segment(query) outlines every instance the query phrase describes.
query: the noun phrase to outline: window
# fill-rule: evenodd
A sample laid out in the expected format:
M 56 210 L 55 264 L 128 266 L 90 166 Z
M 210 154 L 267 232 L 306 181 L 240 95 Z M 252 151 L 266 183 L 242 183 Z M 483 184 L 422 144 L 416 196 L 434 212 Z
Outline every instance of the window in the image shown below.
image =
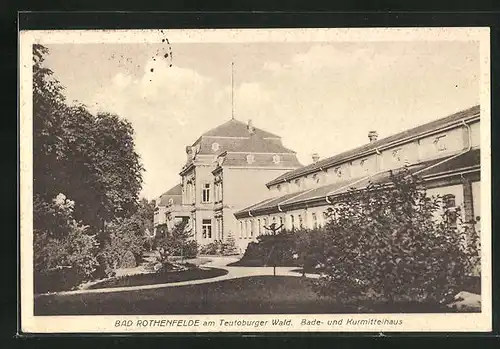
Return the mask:
M 240 239 L 241 239 L 243 235 L 243 223 L 244 222 L 240 221 L 240 237 L 239 235 Z
M 211 239 L 212 237 L 212 224 L 211 219 L 203 219 L 202 222 L 202 237 L 205 238 Z
M 295 224 L 294 217 L 292 214 L 290 217 L 291 224 L 291 228 L 292 230 L 295 229 Z
M 216 203 L 222 201 L 222 183 L 220 182 L 216 182 L 214 186 L 214 191 L 215 201 Z
M 284 218 L 283 217 L 279 217 L 280 222 L 280 226 L 283 226 L 284 222 Z
M 449 225 L 452 228 L 456 228 L 457 226 L 458 213 L 456 209 L 455 210 L 456 204 L 455 195 L 451 194 L 448 194 L 443 196 L 443 202 L 445 211 L 445 215 Z
M 334 173 L 339 177 L 343 176 L 342 175 L 342 168 L 339 166 L 334 169 Z
M 252 219 L 250 222 L 249 220 L 250 226 L 250 237 L 253 237 L 254 233 L 254 222 Z
M 318 184 L 321 182 L 321 179 L 319 174 L 314 174 L 312 178 L 313 179 L 313 183 Z
M 247 163 L 250 164 L 251 164 L 255 162 L 255 158 L 253 154 L 249 154 L 248 156 L 247 154 L 246 160 L 247 158 Z
M 455 197 L 456 196 L 452 194 L 448 194 L 443 196 L 443 201 L 445 208 L 451 208 L 456 206 Z
M 202 194 L 202 201 L 203 203 L 207 203 L 210 202 L 210 183 L 206 183 L 203 185 Z
M 219 144 L 216 142 L 214 142 L 211 147 L 214 152 L 217 152 L 220 148 Z
M 392 151 L 392 155 L 395 160 L 396 161 L 400 162 L 401 160 L 401 148 L 397 148 L 399 149 L 396 149 Z
M 273 163 L 275 164 L 279 164 L 281 160 L 279 155 L 274 155 L 273 158 Z
M 258 228 L 257 226 L 258 231 L 257 229 L 257 235 L 261 235 L 262 231 L 261 221 L 259 218 L 257 221 Z
M 299 190 L 301 187 L 301 181 L 300 179 L 296 179 L 294 183 L 295 183 L 295 185 Z
M 435 145 L 437 151 L 445 151 L 447 148 L 445 142 L 446 135 L 441 135 L 437 137 L 436 137 L 434 141 L 434 145 Z
M 303 219 L 302 215 L 299 214 L 298 216 L 299 224 L 299 228 L 302 229 L 303 227 Z
M 174 202 L 173 198 L 170 198 L 169 201 L 169 206 L 171 206 L 175 203 Z
M 313 229 L 319 228 L 318 227 L 318 222 L 316 213 L 312 213 L 311 217 L 312 215 Z
M 222 218 L 218 218 L 217 221 L 217 234 L 216 238 L 219 240 L 223 240 L 223 223 Z
M 276 187 L 278 192 L 281 192 L 281 185 L 277 185 L 277 187 Z
M 246 226 L 246 231 L 245 238 L 248 238 L 251 233 L 252 233 L 251 230 L 252 229 L 251 225 L 251 221 L 249 220 L 247 220 L 246 222 L 247 228 Z

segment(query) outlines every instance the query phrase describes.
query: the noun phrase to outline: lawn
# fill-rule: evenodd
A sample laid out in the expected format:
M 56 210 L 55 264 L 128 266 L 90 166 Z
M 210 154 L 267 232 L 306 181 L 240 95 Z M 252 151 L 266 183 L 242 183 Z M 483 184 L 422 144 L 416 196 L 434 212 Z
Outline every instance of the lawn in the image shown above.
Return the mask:
M 40 296 L 35 299 L 35 315 L 122 315 L 163 314 L 286 314 L 343 313 L 353 313 L 357 312 L 355 308 L 339 304 L 333 299 L 319 298 L 311 288 L 311 280 L 298 277 L 274 276 L 257 276 L 196 285 L 145 290 L 107 293 L 68 295 L 50 295 Z M 445 312 L 444 308 L 431 307 L 420 304 L 400 304 L 389 307 L 373 306 L 372 312 L 376 313 L 399 312 L 421 313 L 426 312 Z
M 169 283 L 193 280 L 212 278 L 227 274 L 227 270 L 214 268 L 206 269 L 195 268 L 183 271 L 175 272 L 163 272 L 156 273 L 138 274 L 119 277 L 114 278 L 97 283 L 89 287 L 89 289 L 93 289 L 117 287 L 122 287 Z

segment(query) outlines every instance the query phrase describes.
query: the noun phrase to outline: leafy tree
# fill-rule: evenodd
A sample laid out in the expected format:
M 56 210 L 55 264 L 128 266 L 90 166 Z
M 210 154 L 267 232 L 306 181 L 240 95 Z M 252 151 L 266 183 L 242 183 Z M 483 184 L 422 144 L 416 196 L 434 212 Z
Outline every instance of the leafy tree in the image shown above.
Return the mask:
M 152 226 L 152 213 L 149 219 L 144 218 L 149 212 L 149 207 L 139 205 L 138 195 L 141 188 L 143 168 L 134 147 L 133 128 L 129 122 L 109 113 L 92 115 L 84 105 L 69 105 L 64 96 L 64 88 L 44 62 L 49 49 L 36 43 L 33 47 L 33 181 L 34 203 L 34 257 L 36 269 L 42 274 L 64 266 L 71 266 L 71 270 L 78 274 L 72 281 L 76 282 L 89 277 L 89 273 L 97 268 L 97 257 L 110 256 L 124 248 L 138 253 L 140 241 L 138 233 L 146 226 Z M 99 260 L 101 266 L 114 265 L 117 259 L 112 257 Z M 138 209 L 142 218 L 132 217 Z
M 460 215 L 454 210 L 445 208 L 440 197 L 428 197 L 419 179 L 413 176 L 406 170 L 392 174 L 390 185 L 372 184 L 365 190 L 352 190 L 342 197 L 328 211 L 329 221 L 325 228 L 325 244 L 323 261 L 325 276 L 318 282 L 318 290 L 321 294 L 334 295 L 338 300 L 347 302 L 362 296 L 390 302 L 403 300 L 436 303 L 444 302 L 458 292 L 462 281 L 470 268 L 471 258 L 479 252 L 474 248 L 466 248 L 470 232 L 462 229 L 460 224 L 456 225 L 454 220 Z
M 303 273 L 310 272 L 315 273 L 322 270 L 322 262 L 325 251 L 325 233 L 324 229 L 319 228 L 310 230 L 306 229 L 300 230 L 294 232 L 295 243 L 294 247 L 294 258 L 296 258 L 303 268 Z
M 105 222 L 110 221 L 117 217 L 129 217 L 137 209 L 138 195 L 142 182 L 142 166 L 134 149 L 133 130 L 131 124 L 115 115 L 104 113 L 94 116 L 82 105 L 68 105 L 65 100 L 62 86 L 53 76 L 53 72 L 44 66 L 44 59 L 49 50 L 41 45 L 33 45 L 33 113 L 34 137 L 33 158 L 34 192 L 41 200 L 48 202 L 59 193 L 63 193 L 75 202 L 74 213 L 75 219 L 80 220 L 89 226 L 89 232 L 99 232 L 100 241 L 108 239 L 104 233 Z
M 126 218 L 117 218 L 105 225 L 105 233 L 108 238 L 104 243 L 102 249 L 99 254 L 100 259 L 105 266 L 105 270 L 107 274 L 111 273 L 115 268 L 122 267 L 123 262 L 128 259 L 129 254 L 132 253 L 136 262 L 140 259 L 145 249 L 145 243 L 147 239 L 146 230 L 152 229 L 153 219 L 154 204 L 150 202 L 146 199 L 142 199 L 139 203 L 138 208 L 134 214 Z

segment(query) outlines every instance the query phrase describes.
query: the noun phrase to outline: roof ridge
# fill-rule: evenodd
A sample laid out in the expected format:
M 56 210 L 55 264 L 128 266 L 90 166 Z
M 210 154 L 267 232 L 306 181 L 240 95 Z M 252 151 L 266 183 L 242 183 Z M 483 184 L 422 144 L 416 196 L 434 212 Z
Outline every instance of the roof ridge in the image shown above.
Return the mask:
M 401 140 L 407 137 L 412 137 L 411 133 L 416 131 L 419 129 L 436 125 L 440 128 L 452 123 L 472 116 L 471 112 L 480 112 L 478 104 L 474 106 L 446 116 L 411 128 L 388 136 L 371 143 L 366 143 L 361 145 L 334 155 L 316 162 L 285 173 L 268 182 L 267 185 L 271 185 L 295 178 L 320 168 L 324 165 L 330 166 L 338 162 L 341 162 L 350 157 L 358 152 L 365 152 L 377 149 L 378 147 Z M 430 130 L 423 130 L 412 136 L 414 136 Z

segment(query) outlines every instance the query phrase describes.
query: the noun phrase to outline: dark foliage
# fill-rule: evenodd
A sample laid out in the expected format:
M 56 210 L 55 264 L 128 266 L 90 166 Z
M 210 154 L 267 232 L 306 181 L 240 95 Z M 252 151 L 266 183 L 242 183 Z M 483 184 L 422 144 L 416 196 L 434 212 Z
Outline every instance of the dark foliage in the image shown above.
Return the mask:
M 365 190 L 352 190 L 338 200 L 328 211 L 329 221 L 325 228 L 325 239 L 323 261 L 325 277 L 317 284 L 319 293 L 347 301 L 366 298 L 385 301 L 391 303 L 403 300 L 407 301 L 429 303 L 441 303 L 449 301 L 460 289 L 464 280 L 477 261 L 478 253 L 475 234 L 465 225 L 454 223 L 460 216 L 459 208 L 446 208 L 440 197 L 428 197 L 420 181 L 405 169 L 392 175 L 390 185 L 371 185 Z

